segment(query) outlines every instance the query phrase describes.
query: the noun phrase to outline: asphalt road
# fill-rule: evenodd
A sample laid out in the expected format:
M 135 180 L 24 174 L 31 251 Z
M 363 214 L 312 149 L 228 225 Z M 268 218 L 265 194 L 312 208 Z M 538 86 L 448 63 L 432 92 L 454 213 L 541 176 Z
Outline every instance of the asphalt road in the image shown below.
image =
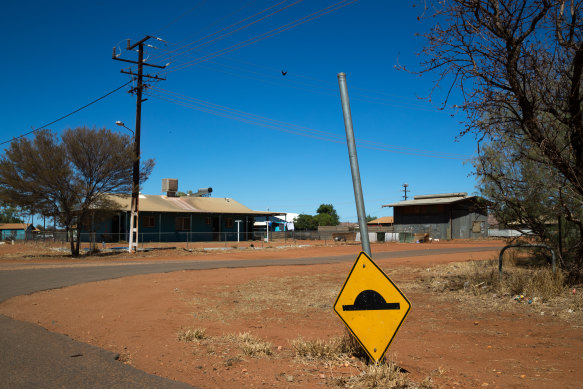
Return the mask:
M 64 335 L 52 333 L 37 325 L 19 321 L 0 315 L 0 388 L 192 388 L 189 385 L 151 375 L 117 361 L 117 355 L 93 346 L 75 341 Z M 351 262 L 356 259 L 354 255 L 331 256 L 329 257 L 249 260 L 192 261 L 171 261 L 108 266 L 100 266 L 62 267 L 0 271 L 0 302 L 15 296 L 29 294 L 39 291 L 65 287 L 77 284 L 142 274 L 163 273 L 185 270 L 199 270 L 225 268 L 320 264 L 344 262 Z M 469 252 L 492 251 L 500 248 L 486 247 L 424 249 L 398 252 L 375 253 L 374 258 L 378 260 L 385 259 Z

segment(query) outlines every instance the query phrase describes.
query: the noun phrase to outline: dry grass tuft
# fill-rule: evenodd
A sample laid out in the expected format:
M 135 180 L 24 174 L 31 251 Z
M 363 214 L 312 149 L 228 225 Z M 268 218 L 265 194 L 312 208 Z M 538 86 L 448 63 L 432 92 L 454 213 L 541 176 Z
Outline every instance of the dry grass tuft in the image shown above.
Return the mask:
M 234 342 L 238 344 L 242 351 L 244 355 L 252 357 L 258 357 L 263 355 L 268 356 L 272 355 L 272 349 L 273 345 L 269 342 L 261 340 L 255 337 L 249 332 L 244 332 L 236 335 L 232 334 L 227 335 L 227 339 Z
M 305 340 L 301 337 L 291 341 L 291 344 L 295 351 L 295 357 L 300 360 L 305 361 L 321 360 L 329 362 L 340 359 L 348 358 L 354 356 L 361 358 L 366 358 L 366 354 L 357 341 L 350 335 L 347 332 L 344 336 L 331 338 L 327 341 L 319 340 Z
M 408 380 L 407 375 L 397 366 L 391 361 L 386 363 L 378 363 L 365 366 L 359 375 L 348 377 L 332 378 L 330 384 L 347 388 L 384 388 L 409 389 L 421 387 L 428 389 L 432 387 L 430 378 L 425 380 L 420 386 Z
M 504 271 L 502 281 L 499 280 L 498 263 L 495 259 L 489 261 L 475 261 L 452 264 L 444 267 L 433 268 L 431 276 L 425 279 L 425 283 L 428 288 L 438 292 L 453 291 L 460 291 L 478 296 L 490 293 L 495 293 L 505 295 L 514 295 L 535 296 L 544 301 L 560 296 L 567 290 L 564 273 L 559 270 L 555 275 L 549 267 L 531 267 L 527 268 L 513 265 L 511 261 L 505 262 Z
M 201 340 L 206 338 L 206 330 L 203 328 L 196 328 L 194 329 L 180 330 L 177 336 L 179 341 L 184 342 L 191 342 Z

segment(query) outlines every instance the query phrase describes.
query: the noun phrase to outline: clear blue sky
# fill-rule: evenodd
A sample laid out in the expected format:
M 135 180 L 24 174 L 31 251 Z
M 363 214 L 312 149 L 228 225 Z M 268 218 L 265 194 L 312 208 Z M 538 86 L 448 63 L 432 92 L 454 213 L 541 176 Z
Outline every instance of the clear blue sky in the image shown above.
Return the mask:
M 167 43 L 151 40 L 156 47 L 146 49 L 151 63 L 171 65 L 161 74 L 168 80 L 155 83 L 142 107 L 142 157 L 156 159 L 155 170 L 142 189 L 145 194 L 161 194 L 161 178 L 179 178 L 179 190 L 186 191 L 211 186 L 215 197 L 231 197 L 253 209 L 314 214 L 320 203 L 333 203 L 343 221 L 357 221 L 337 78 L 337 73 L 346 72 L 355 134 L 359 145 L 358 152 L 366 213 L 377 216 L 392 215 L 392 209 L 380 206 L 402 199 L 402 183 L 408 183 L 412 195 L 476 190 L 471 165 L 463 162 L 475 152 L 475 141 L 470 136 L 456 142 L 464 115 L 439 109 L 444 90 L 437 90 L 432 101 L 418 99 L 431 94 L 432 76 L 419 77 L 393 68 L 398 63 L 416 69 L 424 40 L 415 33 L 426 31 L 430 24 L 416 20 L 420 10 L 405 1 L 359 0 L 324 15 L 314 13 L 338 3 L 338 0 L 272 1 L 265 0 L 151 1 L 106 1 L 37 1 L 5 3 L 0 17 L 2 82 L 0 141 L 5 141 L 50 122 L 86 104 L 129 81 L 129 76 L 119 73 L 127 64 L 110 59 L 115 45 L 122 58 L 137 59 L 136 54 L 125 50 L 125 39 L 138 40 L 147 35 L 163 38 Z M 113 123 L 118 120 L 135 129 L 135 98 L 126 87 L 101 101 L 49 127 L 59 133 L 68 128 L 84 126 L 124 131 Z M 312 14 L 317 18 L 241 48 L 242 43 Z M 197 64 L 196 59 L 226 49 L 232 51 Z M 191 51 L 175 50 L 197 41 Z M 147 68 L 150 75 L 159 72 L 155 68 Z

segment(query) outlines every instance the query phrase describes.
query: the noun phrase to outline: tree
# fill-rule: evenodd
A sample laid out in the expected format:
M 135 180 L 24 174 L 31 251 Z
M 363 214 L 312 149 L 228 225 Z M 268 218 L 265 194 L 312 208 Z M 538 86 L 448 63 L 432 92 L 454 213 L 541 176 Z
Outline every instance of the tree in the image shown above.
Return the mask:
M 21 217 L 19 217 L 19 213 L 18 209 L 9 205 L 0 205 L 0 223 L 22 223 L 23 221 Z
M 421 73 L 433 72 L 438 74 L 436 86 L 448 81 L 448 91 L 458 88 L 464 101 L 461 107 L 467 116 L 461 135 L 472 133 L 477 136 L 480 164 L 488 167 L 487 158 L 493 158 L 494 164 L 511 168 L 511 164 L 519 162 L 520 178 L 525 183 L 518 193 L 529 190 L 532 195 L 553 194 L 550 200 L 537 197 L 538 206 L 562 213 L 578 230 L 578 238 L 572 258 L 565 264 L 574 278 L 583 279 L 583 221 L 579 212 L 571 212 L 573 203 L 579 210 L 583 202 L 583 123 L 582 100 L 583 56 L 583 2 L 579 0 L 568 2 L 564 0 L 448 0 L 435 2 L 436 16 L 445 23 L 438 24 L 425 36 L 429 41 L 423 52 L 425 56 Z M 503 203 L 499 210 L 515 209 L 518 217 L 524 217 L 526 205 L 520 195 L 504 200 L 502 188 L 498 188 L 497 196 L 493 195 L 497 185 L 494 180 L 484 193 Z M 498 155 L 494 152 L 514 148 L 512 154 L 519 159 L 507 158 L 507 152 Z M 487 178 L 487 169 L 478 169 L 477 173 Z M 534 168 L 542 174 L 533 176 Z M 544 191 L 534 193 L 533 187 Z M 444 99 L 447 105 L 449 95 Z
M 83 127 L 64 131 L 61 139 L 48 130 L 37 131 L 33 141 L 24 138 L 13 141 L 0 159 L 0 198 L 9 204 L 32 210 L 45 216 L 55 217 L 59 223 L 68 229 L 72 256 L 79 256 L 80 233 L 74 234 L 75 230 L 80 231 L 82 226 L 89 224 L 89 216 L 92 209 L 106 209 L 112 205 L 107 202 L 107 194 L 129 194 L 132 189 L 132 170 L 135 157 L 132 140 L 126 135 L 121 135 L 106 129 L 95 130 Z M 140 182 L 146 181 L 154 165 L 153 160 L 147 160 L 142 164 Z
M 307 214 L 299 214 L 294 220 L 294 225 L 295 229 L 302 230 L 316 230 L 318 226 L 317 222 L 314 218 L 314 216 Z
M 377 219 L 379 217 L 375 216 L 367 215 L 366 217 L 366 221 L 367 223 Z
M 189 190 L 186 192 L 179 191 L 175 194 L 180 197 L 185 197 L 193 195 L 195 193 L 191 190 Z
M 332 204 L 321 204 L 317 210 L 317 214 L 315 218 L 320 226 L 335 226 L 339 224 L 339 217 L 337 213 Z
M 335 209 L 332 204 L 321 204 L 317 210 L 317 214 L 314 216 L 306 214 L 300 214 L 294 221 L 294 225 L 296 229 L 305 230 L 316 230 L 320 226 L 335 226 L 339 224 L 339 218 Z

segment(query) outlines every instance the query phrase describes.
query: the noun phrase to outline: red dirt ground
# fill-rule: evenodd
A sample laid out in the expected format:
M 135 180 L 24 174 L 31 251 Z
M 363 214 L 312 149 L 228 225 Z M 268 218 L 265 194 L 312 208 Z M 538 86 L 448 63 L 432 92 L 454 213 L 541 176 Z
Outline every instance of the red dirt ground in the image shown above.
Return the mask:
M 185 382 L 202 388 L 262 387 L 321 388 L 331 378 L 358 374 L 357 363 L 303 363 L 295 360 L 291 341 L 299 337 L 324 340 L 344 334 L 343 324 L 332 310 L 332 304 L 353 263 L 331 265 L 285 266 L 241 269 L 224 269 L 137 276 L 86 284 L 14 298 L 0 305 L 0 314 L 36 323 L 50 330 L 121 354 L 121 360 L 147 372 Z M 502 242 L 480 241 L 455 243 L 443 242 L 439 246 L 492 246 L 494 251 L 468 254 L 437 255 L 376 261 L 413 303 L 411 311 L 387 354 L 399 366 L 410 372 L 409 377 L 418 384 L 430 376 L 434 387 L 455 388 L 583 388 L 583 332 L 581 324 L 564 320 L 551 314 L 541 315 L 538 308 L 523 304 L 501 311 L 494 311 L 457 301 L 451 302 L 423 289 L 419 284 L 428 268 L 445 263 L 495 258 Z M 160 251 L 139 260 L 207 260 L 243 258 L 280 258 L 351 254 L 357 255 L 361 246 L 344 245 L 255 250 L 234 250 L 224 253 L 180 252 L 184 254 L 176 257 L 177 251 Z M 80 260 L 43 255 L 40 250 L 26 259 L 15 247 L 0 246 L 0 268 L 7 269 L 34 266 L 82 266 L 115 262 L 124 263 L 138 260 L 128 255 Z M 223 336 L 246 331 L 273 344 L 273 355 L 268 357 L 242 356 L 241 350 Z M 205 328 L 208 339 L 192 343 L 178 342 L 177 332 L 187 328 Z M 391 244 L 374 244 L 374 252 L 419 249 L 427 245 Z

